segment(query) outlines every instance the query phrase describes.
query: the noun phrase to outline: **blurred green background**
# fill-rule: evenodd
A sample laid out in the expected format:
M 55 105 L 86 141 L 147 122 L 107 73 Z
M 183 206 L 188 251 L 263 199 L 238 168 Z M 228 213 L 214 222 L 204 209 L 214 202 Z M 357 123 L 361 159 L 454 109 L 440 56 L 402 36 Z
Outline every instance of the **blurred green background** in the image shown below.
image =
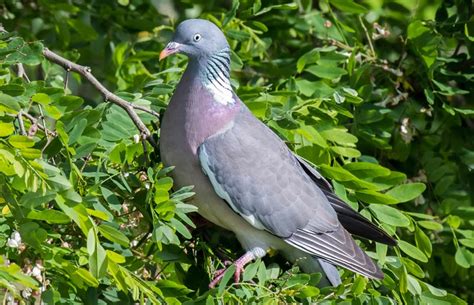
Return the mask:
M 181 304 L 279 304 L 283 303 L 362 304 L 465 304 L 474 302 L 474 208 L 472 203 L 474 182 L 474 129 L 473 76 L 474 33 L 473 4 L 467 0 L 437 1 L 328 0 L 270 1 L 178 1 L 108 0 L 104 1 L 54 0 L 19 1 L 4 0 L 0 5 L 0 102 L 0 300 L 52 304 Z M 312 162 L 333 184 L 337 195 L 399 239 L 399 247 L 392 248 L 362 240 L 360 244 L 382 267 L 386 277 L 381 281 L 371 281 L 341 268 L 343 284 L 335 288 L 317 286 L 320 274 L 304 274 L 275 254 L 247 266 L 242 284 L 234 284 L 228 275 L 215 290 L 206 288 L 214 271 L 222 267 L 224 260 L 237 258 L 243 251 L 232 235 L 197 218 L 188 202 L 192 188 L 172 189 L 172 181 L 152 146 L 134 139 L 139 132 L 123 110 L 105 101 L 96 89 L 77 74 L 69 73 L 41 56 L 44 47 L 88 68 L 107 88 L 128 101 L 162 113 L 187 62 L 182 55 L 159 62 L 157 57 L 181 20 L 198 17 L 211 20 L 224 30 L 232 49 L 232 86 L 253 113 L 280 135 L 295 152 Z M 159 142 L 159 119 L 143 111 L 137 112 Z

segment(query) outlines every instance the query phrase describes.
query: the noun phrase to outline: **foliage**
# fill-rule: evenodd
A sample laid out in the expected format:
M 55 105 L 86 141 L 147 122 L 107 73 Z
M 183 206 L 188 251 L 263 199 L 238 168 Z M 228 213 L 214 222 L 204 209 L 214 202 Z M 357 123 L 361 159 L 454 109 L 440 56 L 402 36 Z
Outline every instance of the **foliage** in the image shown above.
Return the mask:
M 0 276 L 0 297 L 33 302 L 36 297 L 47 304 L 106 303 L 266 303 L 293 302 L 407 304 L 463 304 L 474 301 L 474 209 L 472 205 L 474 157 L 473 85 L 474 22 L 470 0 L 433 1 L 330 0 L 266 1 L 233 0 L 231 4 L 205 1 L 170 2 L 137 0 L 99 1 L 5 1 L 1 11 L 5 31 L 0 34 Z M 275 255 L 248 265 L 241 284 L 232 284 L 230 271 L 219 286 L 211 291 L 206 287 L 212 274 L 226 258 L 236 258 L 241 250 L 231 235 L 214 227 L 199 226 L 191 235 L 193 224 L 188 214 L 196 210 L 186 200 L 193 195 L 191 187 L 172 191 L 172 180 L 149 144 L 140 141 L 136 128 L 123 110 L 103 100 L 91 85 L 46 60 L 41 53 L 45 46 L 72 60 L 91 67 L 94 74 L 120 96 L 136 104 L 163 111 L 187 61 L 181 56 L 158 63 L 158 54 L 170 37 L 173 27 L 166 14 L 182 19 L 198 16 L 212 20 L 223 29 L 232 47 L 232 82 L 239 96 L 259 118 L 274 129 L 296 152 L 317 166 L 324 176 L 332 180 L 337 195 L 400 240 L 395 249 L 361 240 L 361 245 L 383 268 L 385 280 L 375 282 L 342 269 L 342 286 L 317 288 L 320 274 L 304 274 Z M 159 135 L 155 117 L 138 110 L 140 118 Z

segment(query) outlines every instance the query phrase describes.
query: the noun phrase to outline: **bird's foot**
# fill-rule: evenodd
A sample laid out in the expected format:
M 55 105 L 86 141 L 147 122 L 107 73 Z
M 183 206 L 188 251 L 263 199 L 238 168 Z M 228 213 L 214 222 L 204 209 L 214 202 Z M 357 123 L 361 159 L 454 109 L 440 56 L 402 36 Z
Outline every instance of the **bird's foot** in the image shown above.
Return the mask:
M 224 266 L 226 266 L 226 267 L 219 269 L 214 272 L 214 279 L 215 279 L 219 276 L 223 275 L 229 266 L 232 265 L 232 262 L 228 260 L 227 260 L 223 262 Z
M 234 280 L 237 284 L 240 280 L 240 276 L 246 264 L 253 260 L 254 256 L 251 252 L 247 252 L 233 263 L 235 267 L 234 276 Z M 213 288 L 221 281 L 224 276 L 225 272 L 229 267 L 228 267 L 217 270 L 213 279 L 209 284 L 209 288 Z M 224 265 L 228 266 L 233 264 L 230 262 L 231 261 L 226 261 L 225 260 Z

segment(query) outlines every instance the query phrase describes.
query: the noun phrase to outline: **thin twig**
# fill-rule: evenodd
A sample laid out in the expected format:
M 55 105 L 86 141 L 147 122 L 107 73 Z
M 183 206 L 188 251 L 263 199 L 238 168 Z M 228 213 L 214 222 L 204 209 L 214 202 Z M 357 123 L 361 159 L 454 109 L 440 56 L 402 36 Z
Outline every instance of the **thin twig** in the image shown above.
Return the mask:
M 139 117 L 134 109 L 144 110 L 140 105 L 140 109 L 135 105 L 119 97 L 111 92 L 95 78 L 91 71 L 90 67 L 83 66 L 66 59 L 46 48 L 42 52 L 46 59 L 59 65 L 68 70 L 78 73 L 89 81 L 103 96 L 105 100 L 117 105 L 126 111 L 128 115 L 142 134 L 155 149 L 157 144 L 153 138 L 150 131 Z
M 20 110 L 17 115 L 17 119 L 19 123 L 20 131 L 21 135 L 26 135 L 26 132 L 24 124 L 22 115 L 24 111 Z
M 33 116 L 26 112 L 21 111 L 19 114 L 21 113 L 21 116 L 25 117 L 33 124 L 37 125 L 38 128 L 42 130 L 46 133 L 52 136 L 56 136 L 56 133 L 45 128 L 42 124 L 38 123 L 38 120 L 34 117 Z
M 17 76 L 24 79 L 27 83 L 30 83 L 30 79 L 29 79 L 27 74 L 22 63 L 18 63 L 17 66 Z
M 160 117 L 159 113 L 151 109 L 147 108 L 144 106 L 130 103 L 131 107 L 132 107 L 137 110 L 141 110 L 142 111 L 150 114 L 158 118 L 160 118 Z
M 69 75 L 70 70 L 68 69 L 66 69 L 64 84 L 64 90 L 66 91 L 68 87 Z
M 40 119 L 42 120 L 43 126 L 44 127 L 46 136 L 48 137 L 48 132 L 45 131 L 47 130 L 46 123 L 44 114 L 41 104 L 38 104 L 38 108 L 40 113 Z
M 141 142 L 143 147 L 145 162 L 146 167 L 148 167 L 150 164 L 150 162 L 148 158 L 148 155 L 146 143 L 146 139 L 143 137 L 142 136 Z
M 376 58 L 376 54 L 373 46 L 372 41 L 369 34 L 367 29 L 363 21 L 361 16 L 359 16 L 359 20 L 364 31 L 369 44 L 370 49 L 373 57 Z

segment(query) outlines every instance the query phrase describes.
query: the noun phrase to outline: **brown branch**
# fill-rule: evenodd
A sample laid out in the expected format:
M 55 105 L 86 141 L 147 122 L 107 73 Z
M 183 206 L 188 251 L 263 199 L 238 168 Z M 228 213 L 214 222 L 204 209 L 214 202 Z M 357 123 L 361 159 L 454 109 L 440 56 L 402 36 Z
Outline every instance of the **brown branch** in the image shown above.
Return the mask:
M 144 112 L 148 113 L 158 118 L 160 118 L 160 117 L 159 113 L 151 109 L 147 108 L 144 106 L 135 104 L 131 104 L 134 109 L 143 111 Z
M 59 65 L 66 69 L 66 71 L 72 71 L 78 73 L 90 82 L 103 96 L 105 100 L 117 105 L 126 111 L 129 116 L 140 132 L 154 148 L 157 148 L 157 144 L 152 136 L 150 131 L 136 113 L 134 109 L 145 111 L 159 117 L 159 114 L 142 106 L 135 105 L 119 97 L 111 92 L 95 78 L 91 71 L 90 67 L 83 66 L 75 63 L 53 52 L 47 48 L 44 48 L 43 53 L 46 59 Z

